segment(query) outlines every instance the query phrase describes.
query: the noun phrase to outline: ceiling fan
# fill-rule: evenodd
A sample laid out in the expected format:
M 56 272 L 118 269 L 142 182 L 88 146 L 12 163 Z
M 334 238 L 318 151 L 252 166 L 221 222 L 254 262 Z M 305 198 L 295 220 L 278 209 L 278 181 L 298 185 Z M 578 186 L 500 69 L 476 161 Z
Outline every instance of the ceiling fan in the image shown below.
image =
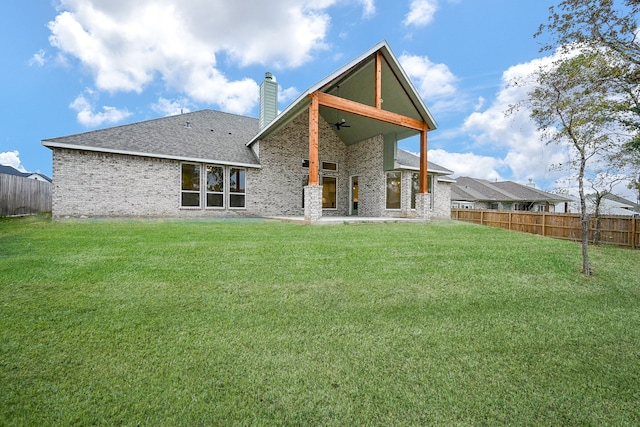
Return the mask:
M 336 130 L 340 130 L 343 127 L 347 128 L 352 126 L 346 124 L 346 120 L 343 118 L 339 119 L 338 116 L 338 110 L 336 110 L 336 123 L 332 124 L 336 127 Z M 336 86 L 337 91 L 336 96 L 340 97 L 340 85 Z
M 343 118 L 342 118 L 332 125 L 336 126 L 336 129 L 339 130 L 343 127 L 347 128 L 351 127 L 350 125 L 346 124 L 346 120 Z

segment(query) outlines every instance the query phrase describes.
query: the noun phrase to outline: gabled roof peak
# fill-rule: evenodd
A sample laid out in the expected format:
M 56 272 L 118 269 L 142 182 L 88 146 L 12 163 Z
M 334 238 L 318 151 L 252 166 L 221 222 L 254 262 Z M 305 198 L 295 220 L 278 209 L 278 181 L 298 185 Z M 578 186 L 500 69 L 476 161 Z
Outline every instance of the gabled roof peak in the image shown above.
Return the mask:
M 286 108 L 267 126 L 246 144 L 250 145 L 256 141 L 265 138 L 304 112 L 311 102 L 310 95 L 317 92 L 342 98 L 370 107 L 374 106 L 375 100 L 374 96 L 376 73 L 375 59 L 379 53 L 383 58 L 381 83 L 383 110 L 395 113 L 417 120 L 425 122 L 430 130 L 434 130 L 437 126 L 435 121 L 415 87 L 405 72 L 386 41 L 383 40 L 306 90 L 291 104 Z M 371 134 L 398 133 L 398 140 L 417 134 L 414 130 L 395 125 L 385 124 L 377 120 L 363 118 L 348 111 L 339 115 L 348 116 L 350 120 L 367 121 L 368 125 L 352 126 L 346 131 L 341 130 L 340 138 L 346 143 L 351 143 L 371 137 Z M 329 123 L 336 122 L 336 110 L 330 107 L 320 107 L 320 114 Z M 365 135 L 364 129 L 370 130 Z

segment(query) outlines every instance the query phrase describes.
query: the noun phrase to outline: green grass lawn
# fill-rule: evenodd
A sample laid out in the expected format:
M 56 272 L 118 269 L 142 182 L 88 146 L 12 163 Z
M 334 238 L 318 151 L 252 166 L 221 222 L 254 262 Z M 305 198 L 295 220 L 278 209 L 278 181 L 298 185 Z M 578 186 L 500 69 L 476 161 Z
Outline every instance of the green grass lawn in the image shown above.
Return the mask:
M 590 248 L 595 276 L 587 278 L 580 274 L 580 247 L 575 243 L 461 223 L 308 226 L 264 221 L 100 221 L 54 222 L 33 218 L 0 221 L 0 425 L 148 425 L 152 426 L 239 425 L 640 425 L 640 251 L 610 247 Z

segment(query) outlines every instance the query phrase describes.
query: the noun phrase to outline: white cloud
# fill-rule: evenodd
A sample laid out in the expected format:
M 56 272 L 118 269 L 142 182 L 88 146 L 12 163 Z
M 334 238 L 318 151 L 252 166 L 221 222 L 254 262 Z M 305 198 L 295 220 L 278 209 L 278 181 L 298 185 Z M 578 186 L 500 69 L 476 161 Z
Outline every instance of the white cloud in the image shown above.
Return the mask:
M 462 131 L 476 143 L 479 149 L 483 146 L 489 146 L 503 150 L 507 153 L 502 161 L 510 168 L 513 174 L 512 179 L 522 181 L 530 179 L 554 179 L 560 177 L 564 172 L 551 169 L 552 165 L 566 162 L 569 151 L 556 145 L 545 145 L 542 141 L 534 123 L 529 117 L 530 113 L 528 109 L 522 108 L 510 115 L 505 114 L 509 107 L 518 103 L 525 99 L 533 84 L 531 76 L 542 65 L 550 63 L 555 57 L 546 57 L 510 67 L 502 75 L 502 86 L 495 99 L 484 111 L 475 111 L 465 120 Z
M 441 149 L 429 150 L 429 160 L 454 171 L 454 176 L 469 176 L 491 180 L 511 180 L 525 184 L 530 178 L 543 189 L 559 189 L 570 190 L 576 185 L 574 171 L 565 168 L 570 161 L 570 147 L 554 144 L 546 145 L 530 116 L 530 111 L 524 106 L 511 114 L 505 114 L 509 107 L 524 101 L 535 83 L 533 75 L 540 67 L 550 65 L 559 58 L 557 54 L 509 67 L 502 75 L 502 84 L 493 101 L 485 107 L 486 100 L 479 98 L 474 112 L 469 115 L 460 129 L 439 131 L 438 137 L 451 141 L 461 140 L 468 144 L 462 153 L 449 152 Z M 627 194 L 622 183 L 616 187 L 618 194 Z M 477 154 L 477 153 L 497 153 L 492 156 Z
M 294 100 L 300 95 L 300 91 L 294 87 L 290 87 L 285 89 L 278 85 L 278 101 L 282 103 L 288 104 Z
M 120 110 L 114 107 L 108 106 L 103 106 L 101 112 L 94 112 L 94 107 L 88 99 L 82 93 L 70 104 L 70 108 L 77 112 L 77 118 L 78 122 L 87 127 L 96 127 L 105 124 L 116 124 L 132 114 L 126 110 Z
M 34 66 L 39 66 L 41 67 L 45 65 L 46 61 L 46 55 L 45 50 L 41 49 L 33 55 L 29 61 L 29 65 Z
M 504 161 L 494 157 L 478 155 L 471 153 L 451 153 L 441 149 L 428 150 L 428 160 L 453 171 L 453 176 L 467 176 L 484 179 L 492 181 L 503 179 L 498 170 L 505 167 Z
M 413 0 L 410 6 L 410 10 L 405 19 L 404 25 L 420 27 L 425 26 L 432 22 L 434 15 L 438 8 L 438 4 L 437 0 Z
M 456 86 L 457 78 L 445 64 L 436 64 L 426 57 L 405 54 L 401 55 L 398 59 L 408 76 L 415 85 L 419 93 L 432 110 L 441 112 L 444 111 L 456 110 L 458 106 L 462 101 L 457 95 L 457 90 Z
M 359 0 L 363 7 L 363 14 L 365 17 L 369 17 L 375 14 L 376 11 L 375 2 L 374 0 Z
M 251 110 L 257 101 L 257 83 L 249 79 L 230 81 L 219 69 L 217 58 L 223 54 L 239 66 L 258 64 L 276 68 L 300 66 L 311 59 L 312 52 L 326 48 L 325 39 L 331 18 L 324 11 L 335 4 L 335 0 L 314 1 L 308 0 L 273 0 L 269 2 L 256 2 L 249 0 L 239 0 L 232 2 L 193 0 L 143 0 L 132 2 L 121 0 L 61 0 L 61 11 L 49 25 L 51 45 L 57 48 L 68 57 L 76 58 L 93 73 L 97 89 L 113 92 L 119 91 L 140 92 L 155 79 L 161 78 L 169 88 L 184 93 L 195 100 L 217 104 L 228 112 L 245 113 Z M 360 0 L 366 14 L 375 11 L 374 0 Z
M 185 106 L 189 103 L 186 99 L 182 99 L 174 101 L 171 101 L 163 97 L 159 97 L 157 102 L 152 105 L 151 107 L 153 111 L 164 116 L 170 116 L 190 112 L 190 109 Z
M 0 165 L 10 166 L 22 172 L 27 172 L 27 170 L 22 166 L 21 161 L 19 157 L 19 150 L 13 150 L 15 151 L 0 152 Z

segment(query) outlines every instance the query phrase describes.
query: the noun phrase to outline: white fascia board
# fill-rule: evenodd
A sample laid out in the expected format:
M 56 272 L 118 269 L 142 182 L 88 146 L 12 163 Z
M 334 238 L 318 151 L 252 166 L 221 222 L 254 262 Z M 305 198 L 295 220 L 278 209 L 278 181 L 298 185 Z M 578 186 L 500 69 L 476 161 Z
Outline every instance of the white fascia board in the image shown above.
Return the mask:
M 396 164 L 396 169 L 401 170 L 420 171 L 420 167 L 409 166 L 397 163 Z M 452 173 L 451 171 L 435 169 L 429 169 L 428 167 L 427 172 L 430 173 L 440 175 L 448 175 Z M 455 182 L 455 180 L 452 181 Z
M 456 180 L 453 178 L 446 176 L 439 176 L 437 179 L 438 183 L 439 182 L 456 183 Z
M 235 162 L 223 161 L 212 159 L 193 157 L 164 155 L 160 154 L 111 149 L 78 145 L 50 142 L 43 141 L 42 145 L 49 148 L 61 148 L 73 150 L 79 150 L 115 154 L 164 159 L 200 163 L 205 163 L 229 166 L 236 166 L 260 169 L 261 165 L 243 163 L 241 162 Z

